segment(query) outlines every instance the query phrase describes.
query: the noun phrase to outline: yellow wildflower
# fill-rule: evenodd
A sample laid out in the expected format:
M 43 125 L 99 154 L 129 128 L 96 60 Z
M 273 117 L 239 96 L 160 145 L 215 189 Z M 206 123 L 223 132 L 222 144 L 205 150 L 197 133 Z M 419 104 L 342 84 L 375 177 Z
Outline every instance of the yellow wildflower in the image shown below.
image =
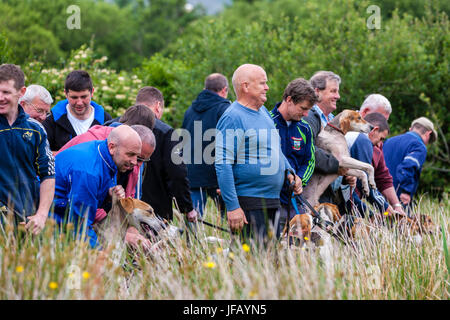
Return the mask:
M 249 245 L 248 245 L 244 243 L 242 246 L 242 248 L 245 252 L 249 252 L 250 250 L 250 249 Z
M 16 269 L 17 274 L 18 273 L 22 273 L 24 271 L 24 267 L 22 266 L 17 266 Z
M 219 254 L 223 252 L 223 249 L 221 247 L 217 247 L 216 250 L 217 254 Z
M 86 271 L 82 274 L 83 279 L 89 279 L 90 277 L 90 273 Z
M 55 282 L 53 281 L 49 283 L 49 288 L 53 290 L 57 289 L 58 288 L 58 284 Z
M 215 262 L 211 261 L 206 261 L 208 262 L 204 262 L 203 265 L 204 267 L 209 268 L 211 269 L 216 267 L 216 266 Z

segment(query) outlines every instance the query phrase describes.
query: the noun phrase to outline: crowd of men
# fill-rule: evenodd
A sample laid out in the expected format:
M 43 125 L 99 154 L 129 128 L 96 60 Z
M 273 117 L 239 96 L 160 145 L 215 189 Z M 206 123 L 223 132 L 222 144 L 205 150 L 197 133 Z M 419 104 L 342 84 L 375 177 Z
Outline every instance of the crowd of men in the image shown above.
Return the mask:
M 246 64 L 237 67 L 231 79 L 236 98 L 234 102 L 227 100 L 229 89 L 227 77 L 216 72 L 206 77 L 204 88 L 186 111 L 180 133 L 163 121 L 164 97 L 157 88 L 147 86 L 140 89 L 135 102 L 122 116 L 113 119 L 100 104 L 93 101 L 94 87 L 89 74 L 82 70 L 71 71 L 66 77 L 64 86 L 65 100 L 59 101 L 52 107 L 53 99 L 45 88 L 34 83 L 25 88 L 25 77 L 19 66 L 4 63 L 0 68 L 0 144 L 5 155 L 0 158 L 0 207 L 2 213 L 13 212 L 16 225 L 23 224 L 32 234 L 40 234 L 49 216 L 61 225 L 69 222 L 86 224 L 86 234 L 92 247 L 99 247 L 93 226 L 106 217 L 112 205 L 112 197 L 135 197 L 150 204 L 157 215 L 170 221 L 173 217 L 173 205 L 191 222 L 204 215 L 207 198 L 211 198 L 233 231 L 239 231 L 243 239 L 251 238 L 264 243 L 273 227 L 278 238 L 288 217 L 307 212 L 300 200 L 297 206 L 291 206 L 288 199 L 301 193 L 314 172 L 340 174 L 339 178 L 323 194 L 321 201 L 338 202 L 343 212 L 374 215 L 382 212 L 407 214 L 416 192 L 428 145 L 438 138 L 432 122 L 424 116 L 414 120 L 408 132 L 384 141 L 389 133 L 388 120 L 393 110 L 388 99 L 379 94 L 369 94 L 361 105 L 359 113 L 373 128 L 369 134 L 349 132 L 346 137 L 351 157 L 374 165 L 376 187 L 365 200 L 377 210 L 373 213 L 362 199 L 361 186 L 355 177 L 347 176 L 347 172 L 331 154 L 315 146 L 318 133 L 333 119 L 339 98 L 340 76 L 330 71 L 318 71 L 308 80 L 297 78 L 288 83 L 280 102 L 269 108 L 265 104 L 269 88 L 267 74 L 261 66 Z M 125 240 L 130 246 L 149 245 L 149 241 L 131 226 L 127 231 Z

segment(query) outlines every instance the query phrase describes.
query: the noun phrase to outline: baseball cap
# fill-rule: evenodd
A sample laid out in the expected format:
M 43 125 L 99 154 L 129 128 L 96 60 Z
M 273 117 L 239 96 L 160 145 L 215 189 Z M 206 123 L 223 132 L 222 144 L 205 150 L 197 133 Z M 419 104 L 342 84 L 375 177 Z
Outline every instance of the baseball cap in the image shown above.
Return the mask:
M 430 129 L 432 132 L 432 134 L 430 136 L 430 143 L 432 143 L 436 141 L 437 139 L 437 133 L 434 127 L 434 125 L 428 118 L 424 117 L 420 117 L 420 118 L 414 120 L 411 125 L 412 126 L 417 123 L 424 127 L 425 129 L 429 131 Z

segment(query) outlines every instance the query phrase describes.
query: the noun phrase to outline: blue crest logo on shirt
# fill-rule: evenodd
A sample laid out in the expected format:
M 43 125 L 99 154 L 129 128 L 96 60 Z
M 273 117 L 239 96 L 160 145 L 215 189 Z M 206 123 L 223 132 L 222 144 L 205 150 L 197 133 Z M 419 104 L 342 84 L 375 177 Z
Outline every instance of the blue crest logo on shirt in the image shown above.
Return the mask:
M 23 135 L 23 139 L 26 140 L 30 141 L 33 135 L 34 134 L 30 131 L 25 131 L 25 133 Z
M 295 150 L 300 150 L 301 148 L 301 143 L 303 140 L 300 136 L 299 138 L 295 137 L 291 137 L 293 142 L 293 144 L 292 148 Z

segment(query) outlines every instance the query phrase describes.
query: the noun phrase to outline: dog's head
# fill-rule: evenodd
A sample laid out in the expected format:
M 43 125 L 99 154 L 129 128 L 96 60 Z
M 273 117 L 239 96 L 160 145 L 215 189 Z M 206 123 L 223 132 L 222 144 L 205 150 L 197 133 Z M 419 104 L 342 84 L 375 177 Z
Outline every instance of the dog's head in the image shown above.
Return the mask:
M 294 239 L 296 243 L 300 243 L 301 244 L 310 240 L 311 238 L 312 217 L 306 213 L 304 214 L 298 214 L 293 217 L 289 222 L 289 232 L 287 232 L 286 227 L 283 231 L 283 235 L 288 236 L 288 242 L 289 238 Z
M 323 220 L 329 222 L 334 223 L 338 222 L 341 218 L 341 214 L 340 213 L 337 205 L 330 203 L 321 203 L 317 205 L 314 208 L 319 214 L 322 219 Z
M 358 111 L 346 109 L 340 113 L 333 119 L 332 123 L 337 122 L 338 126 L 343 132 L 345 134 L 350 131 L 369 133 L 373 128 L 371 124 L 364 120 Z
M 423 234 L 434 234 L 438 232 L 439 231 L 439 227 L 435 224 L 429 215 L 421 214 L 419 214 L 419 217 L 415 220 L 418 221 L 418 228 L 420 233 Z
M 169 224 L 165 219 L 162 219 L 155 214 L 153 208 L 148 204 L 140 200 L 128 197 L 120 200 L 119 202 L 121 207 L 127 214 L 127 220 L 129 224 L 137 229 L 141 234 L 145 236 L 153 242 L 159 241 L 162 237 L 172 239 L 182 235 L 182 231 L 183 230 Z

